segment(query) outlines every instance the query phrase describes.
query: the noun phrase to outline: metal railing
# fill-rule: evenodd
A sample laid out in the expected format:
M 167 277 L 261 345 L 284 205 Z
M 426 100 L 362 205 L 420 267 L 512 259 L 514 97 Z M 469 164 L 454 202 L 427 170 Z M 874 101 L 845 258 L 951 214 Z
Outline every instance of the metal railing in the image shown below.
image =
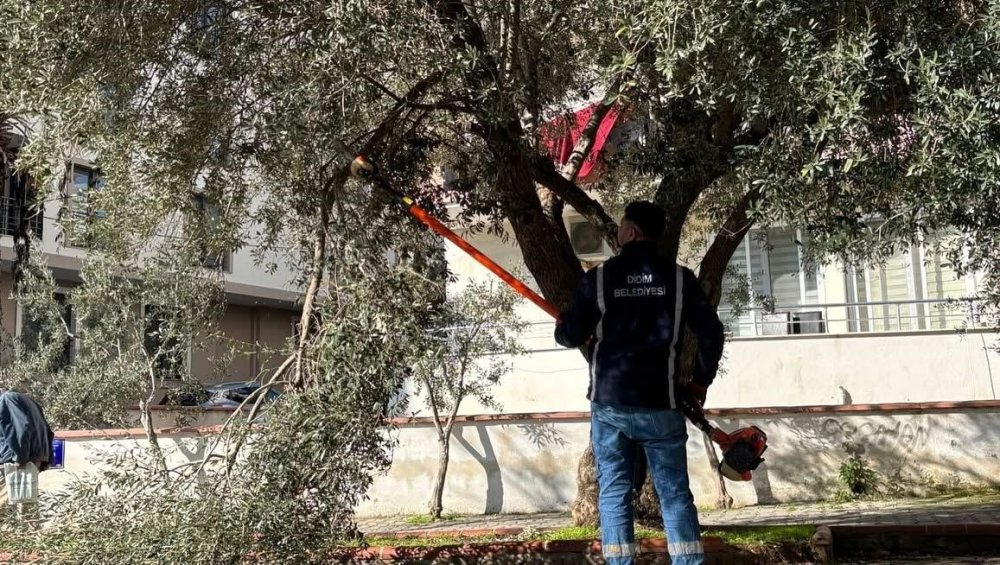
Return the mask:
M 981 303 L 975 299 L 944 299 L 810 304 L 775 308 L 749 307 L 741 309 L 720 308 L 719 313 L 734 337 L 751 337 L 793 335 L 869 333 L 946 330 L 969 330 L 982 328 L 984 324 Z
M 16 198 L 9 196 L 0 197 L 0 235 L 12 236 L 16 236 L 21 220 L 21 211 Z M 43 214 L 41 210 L 29 208 L 26 209 L 26 216 L 29 232 L 34 234 L 38 238 L 42 237 Z
M 804 335 L 872 334 L 881 333 L 989 329 L 991 321 L 984 315 L 981 300 L 963 298 L 922 300 L 809 304 L 769 309 L 758 307 L 749 307 L 739 310 L 740 316 L 734 318 L 732 309 L 720 307 L 719 314 L 733 338 L 774 337 Z M 539 320 L 526 323 L 520 337 L 531 351 L 549 347 L 558 349 L 552 340 L 553 320 Z

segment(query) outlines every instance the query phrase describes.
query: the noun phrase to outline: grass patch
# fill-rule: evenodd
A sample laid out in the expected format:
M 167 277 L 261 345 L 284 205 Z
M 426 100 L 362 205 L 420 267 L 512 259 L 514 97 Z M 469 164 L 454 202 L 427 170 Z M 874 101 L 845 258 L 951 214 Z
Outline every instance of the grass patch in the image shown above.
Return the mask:
M 449 536 L 398 538 L 369 537 L 364 540 L 366 544 L 373 547 L 384 546 L 409 547 L 434 547 L 446 545 L 477 544 L 514 541 L 557 541 L 580 540 L 600 540 L 600 532 L 598 528 L 586 526 L 573 526 L 551 531 L 542 532 L 526 530 L 522 534 L 513 536 L 502 536 L 490 535 L 470 537 L 459 537 Z M 637 539 L 662 538 L 663 532 L 639 527 L 635 532 Z M 344 543 L 340 547 L 357 547 L 358 543 Z
M 561 540 L 593 540 L 600 539 L 600 531 L 598 527 L 584 526 L 571 526 L 552 531 L 541 533 L 531 538 L 533 540 L 548 541 Z M 635 531 L 636 539 L 646 539 L 663 537 L 664 535 L 662 531 L 638 527 Z
M 404 521 L 406 524 L 413 525 L 427 525 L 431 523 L 432 519 L 427 515 L 413 515 L 405 518 Z
M 434 524 L 436 521 L 426 514 L 419 514 L 406 517 L 403 521 L 409 525 L 413 525 L 418 526 Z M 448 521 L 453 520 L 459 517 L 459 514 L 450 513 L 448 514 L 443 514 L 438 521 Z
M 728 544 L 736 546 L 755 546 L 775 544 L 785 542 L 799 542 L 808 541 L 814 533 L 814 527 L 807 525 L 793 525 L 791 526 L 778 526 L 750 528 L 715 529 L 707 531 L 702 535 L 722 538 Z
M 435 537 L 393 538 L 366 538 L 365 542 L 370 547 L 381 547 L 385 546 L 419 548 L 430 548 L 444 546 L 468 544 L 482 544 L 503 541 L 513 541 L 515 538 L 503 538 L 491 535 L 486 536 L 468 537 L 460 537 L 447 536 Z
M 571 526 L 552 531 L 539 533 L 537 536 L 533 536 L 535 539 L 548 541 L 549 540 L 570 540 L 593 539 L 598 539 L 600 534 L 598 528 L 590 526 Z
M 387 546 L 421 548 L 427 548 L 451 545 L 476 544 L 517 541 L 546 541 L 597 540 L 601 538 L 599 528 L 586 526 L 573 526 L 545 532 L 525 531 L 521 535 L 509 536 L 490 535 L 471 537 L 456 537 L 452 536 L 397 538 L 366 538 L 365 543 L 371 547 Z M 813 526 L 803 525 L 801 526 L 776 526 L 772 527 L 715 529 L 704 532 L 703 536 L 720 537 L 729 545 L 743 547 L 757 547 L 790 542 L 807 542 L 814 532 Z M 665 537 L 662 531 L 639 527 L 635 531 L 636 539 L 656 539 Z M 338 544 L 342 547 L 356 547 L 356 544 Z

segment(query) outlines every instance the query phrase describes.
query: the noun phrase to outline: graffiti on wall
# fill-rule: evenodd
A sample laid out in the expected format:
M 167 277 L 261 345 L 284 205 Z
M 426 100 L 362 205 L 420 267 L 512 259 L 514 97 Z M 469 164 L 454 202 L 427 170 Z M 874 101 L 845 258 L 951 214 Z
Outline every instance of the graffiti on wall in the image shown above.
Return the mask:
M 928 444 L 929 434 L 928 428 L 924 424 L 898 420 L 894 423 L 861 422 L 857 423 L 834 418 L 827 418 L 821 426 L 824 436 L 835 445 L 854 445 L 886 451 L 909 453 Z

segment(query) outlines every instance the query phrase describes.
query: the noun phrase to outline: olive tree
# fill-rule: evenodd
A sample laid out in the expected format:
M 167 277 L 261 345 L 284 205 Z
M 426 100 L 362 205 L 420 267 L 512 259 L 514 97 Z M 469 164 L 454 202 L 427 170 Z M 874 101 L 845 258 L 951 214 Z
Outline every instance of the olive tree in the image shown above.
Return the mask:
M 440 519 L 443 508 L 443 497 L 450 456 L 450 443 L 457 416 L 464 400 L 473 400 L 485 407 L 498 410 L 502 408 L 493 396 L 493 389 L 499 385 L 501 378 L 511 370 L 510 357 L 522 352 L 516 336 L 523 327 L 514 310 L 518 298 L 510 289 L 496 289 L 496 284 L 482 284 L 472 283 L 442 305 L 431 322 L 424 350 L 417 360 L 412 377 L 415 394 L 423 397 L 428 408 L 437 434 L 439 462 L 429 505 L 431 519 Z
M 833 7 L 789 2 L 630 0 L 464 2 L 457 0 L 363 3 L 197 1 L 115 6 L 103 11 L 63 0 L 32 3 L 3 2 L 0 16 L 30 32 L 5 34 L 3 72 L 12 111 L 47 116 L 46 137 L 75 131 L 109 156 L 109 169 L 134 182 L 140 177 L 163 189 L 150 197 L 150 212 L 168 210 L 198 171 L 206 172 L 206 188 L 242 214 L 256 196 L 264 225 L 295 227 L 295 241 L 313 250 L 300 257 L 308 266 L 303 280 L 316 298 L 330 258 L 324 240 L 342 202 L 355 190 L 334 143 L 368 154 L 395 183 L 411 187 L 429 206 L 457 201 L 467 222 L 485 221 L 496 230 L 508 223 L 528 269 L 546 299 L 565 309 L 583 272 L 561 221 L 567 204 L 600 228 L 615 248 L 615 203 L 627 197 L 650 198 L 667 210 L 668 228 L 660 244 L 665 258 L 675 259 L 684 239 L 706 243 L 692 261 L 710 298 L 718 303 L 728 260 L 752 226 L 797 225 L 809 232 L 808 254 L 818 258 L 837 252 L 849 259 L 878 258 L 894 245 L 945 228 L 956 228 L 962 236 L 945 248 L 960 267 L 982 269 L 995 281 L 996 198 L 997 12 L 990 4 L 965 1 L 844 2 Z M 605 177 L 596 186 L 584 187 L 576 179 L 603 117 L 613 107 L 623 108 L 645 131 L 632 147 L 609 161 Z M 590 99 L 601 100 L 568 163 L 558 167 L 545 152 L 541 124 L 564 109 Z M 456 170 L 460 179 L 443 187 L 430 181 L 433 163 Z M 390 223 L 381 202 L 342 210 Z M 296 384 L 303 385 L 301 344 L 290 366 Z M 303 320 L 308 320 L 316 299 L 306 299 Z M 364 243 L 350 253 L 380 248 Z

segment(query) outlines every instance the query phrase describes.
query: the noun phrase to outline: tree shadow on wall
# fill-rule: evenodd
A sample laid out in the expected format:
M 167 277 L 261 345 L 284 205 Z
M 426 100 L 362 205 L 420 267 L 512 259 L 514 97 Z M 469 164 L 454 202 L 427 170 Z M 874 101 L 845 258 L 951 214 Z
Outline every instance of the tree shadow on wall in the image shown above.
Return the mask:
M 486 474 L 487 482 L 486 500 L 484 514 L 496 514 L 503 511 L 504 491 L 503 478 L 499 463 L 485 424 L 478 424 L 474 426 L 478 435 L 483 450 L 481 454 L 464 436 L 464 431 L 468 426 L 461 426 L 452 437 L 483 467 Z
M 473 426 L 462 426 L 453 436 L 456 442 L 464 448 L 483 468 L 486 474 L 487 488 L 484 514 L 492 514 L 503 512 L 505 492 L 504 478 L 489 431 L 489 427 L 506 426 L 498 423 L 480 423 Z M 550 423 L 526 423 L 515 426 L 538 451 L 544 451 L 555 446 L 563 447 L 568 443 L 556 426 Z M 532 473 L 528 483 L 514 486 L 528 491 L 543 492 L 550 494 L 559 491 L 558 477 L 545 472 Z M 481 451 L 468 439 L 464 438 L 464 429 L 474 427 L 482 447 Z

